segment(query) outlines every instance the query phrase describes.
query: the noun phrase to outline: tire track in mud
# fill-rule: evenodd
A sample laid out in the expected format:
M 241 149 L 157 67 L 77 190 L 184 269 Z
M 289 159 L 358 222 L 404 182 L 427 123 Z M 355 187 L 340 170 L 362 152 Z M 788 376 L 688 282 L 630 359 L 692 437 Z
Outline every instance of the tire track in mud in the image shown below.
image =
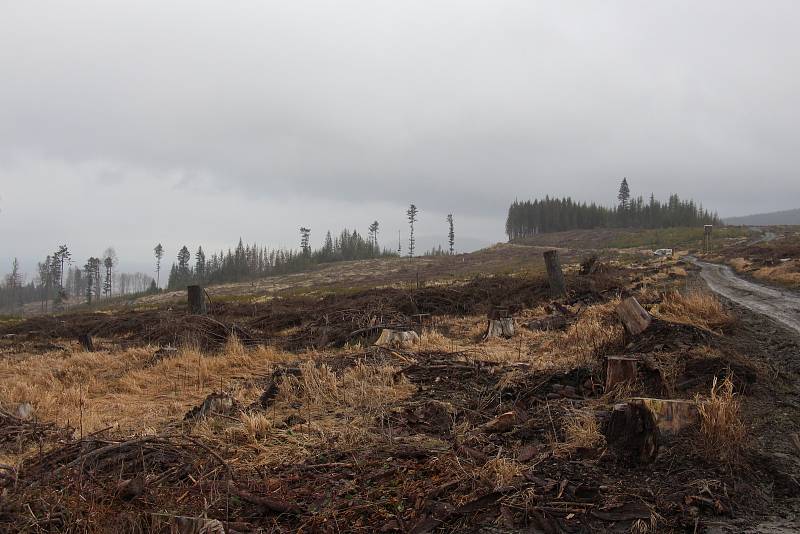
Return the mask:
M 690 261 L 701 268 L 700 275 L 712 291 L 740 305 L 774 320 L 800 334 L 800 295 L 787 290 L 776 289 L 751 282 L 736 275 L 729 266 L 705 262 L 699 260 L 693 257 L 686 257 Z

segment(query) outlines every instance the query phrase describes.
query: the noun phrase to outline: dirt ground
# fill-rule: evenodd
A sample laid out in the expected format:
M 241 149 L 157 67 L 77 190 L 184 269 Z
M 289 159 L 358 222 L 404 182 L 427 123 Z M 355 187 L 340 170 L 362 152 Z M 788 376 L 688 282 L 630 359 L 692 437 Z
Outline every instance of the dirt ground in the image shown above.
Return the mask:
M 425 286 L 353 287 L 348 291 L 285 293 L 278 298 L 215 302 L 208 317 L 192 317 L 174 303 L 150 303 L 147 308 L 42 316 L 0 326 L 0 530 L 59 532 L 109 531 L 248 532 L 741 532 L 759 525 L 791 525 L 799 519 L 800 461 L 800 340 L 781 326 L 709 294 L 692 266 L 678 260 L 568 265 L 568 296 L 554 300 L 530 246 L 519 259 L 488 259 L 525 269 L 487 276 L 425 276 Z M 638 441 L 620 442 L 612 432 L 615 405 L 641 396 L 689 400 L 701 411 L 696 423 L 675 434 L 656 432 L 657 452 L 643 462 Z M 636 337 L 626 333 L 614 309 L 632 295 L 655 317 L 650 327 Z M 643 362 L 633 381 L 605 388 L 607 356 L 636 356 Z M 418 331 L 420 342 L 406 347 L 377 347 L 372 344 L 384 327 Z M 514 337 L 483 339 L 489 317 L 514 316 Z M 85 352 L 76 336 L 91 333 L 96 350 Z M 652 431 L 644 418 L 636 436 Z

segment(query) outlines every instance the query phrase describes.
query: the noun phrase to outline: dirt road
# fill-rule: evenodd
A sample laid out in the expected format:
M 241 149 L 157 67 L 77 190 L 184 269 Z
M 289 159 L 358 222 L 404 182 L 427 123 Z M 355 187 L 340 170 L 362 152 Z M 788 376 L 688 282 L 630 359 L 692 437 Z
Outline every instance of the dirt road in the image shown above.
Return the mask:
M 800 297 L 794 292 L 767 287 L 746 280 L 736 275 L 729 266 L 704 262 L 689 256 L 689 260 L 702 269 L 701 276 L 706 282 L 711 290 L 730 300 L 756 312 L 767 316 L 800 333 Z

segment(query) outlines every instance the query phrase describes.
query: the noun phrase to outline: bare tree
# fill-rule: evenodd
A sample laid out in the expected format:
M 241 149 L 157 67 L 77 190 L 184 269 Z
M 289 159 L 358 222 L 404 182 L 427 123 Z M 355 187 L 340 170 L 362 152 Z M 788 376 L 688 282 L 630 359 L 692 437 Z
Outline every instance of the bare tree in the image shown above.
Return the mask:
M 22 276 L 20 272 L 18 259 L 15 257 L 12 262 L 12 268 L 11 273 L 6 276 L 6 284 L 10 291 L 11 305 L 16 307 L 17 303 L 18 290 L 23 284 Z
M 407 215 L 410 227 L 409 250 L 409 257 L 412 258 L 414 257 L 415 240 L 414 233 L 414 225 L 417 220 L 418 208 L 412 203 L 407 211 Z

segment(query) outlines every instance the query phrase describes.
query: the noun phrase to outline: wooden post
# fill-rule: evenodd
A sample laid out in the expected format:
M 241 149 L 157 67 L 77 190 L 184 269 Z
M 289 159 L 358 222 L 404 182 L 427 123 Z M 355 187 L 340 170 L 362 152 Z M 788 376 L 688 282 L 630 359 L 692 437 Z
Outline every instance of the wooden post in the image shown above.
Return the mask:
M 545 252 L 544 253 L 544 258 L 547 269 L 549 282 L 552 296 L 555 297 L 562 297 L 566 296 L 566 286 L 558 255 L 558 250 L 550 250 Z
M 193 315 L 206 315 L 207 311 L 204 290 L 202 286 L 196 285 L 187 285 L 188 307 L 189 313 Z
M 713 225 L 704 225 L 704 252 L 709 254 L 711 247 L 711 236 Z

